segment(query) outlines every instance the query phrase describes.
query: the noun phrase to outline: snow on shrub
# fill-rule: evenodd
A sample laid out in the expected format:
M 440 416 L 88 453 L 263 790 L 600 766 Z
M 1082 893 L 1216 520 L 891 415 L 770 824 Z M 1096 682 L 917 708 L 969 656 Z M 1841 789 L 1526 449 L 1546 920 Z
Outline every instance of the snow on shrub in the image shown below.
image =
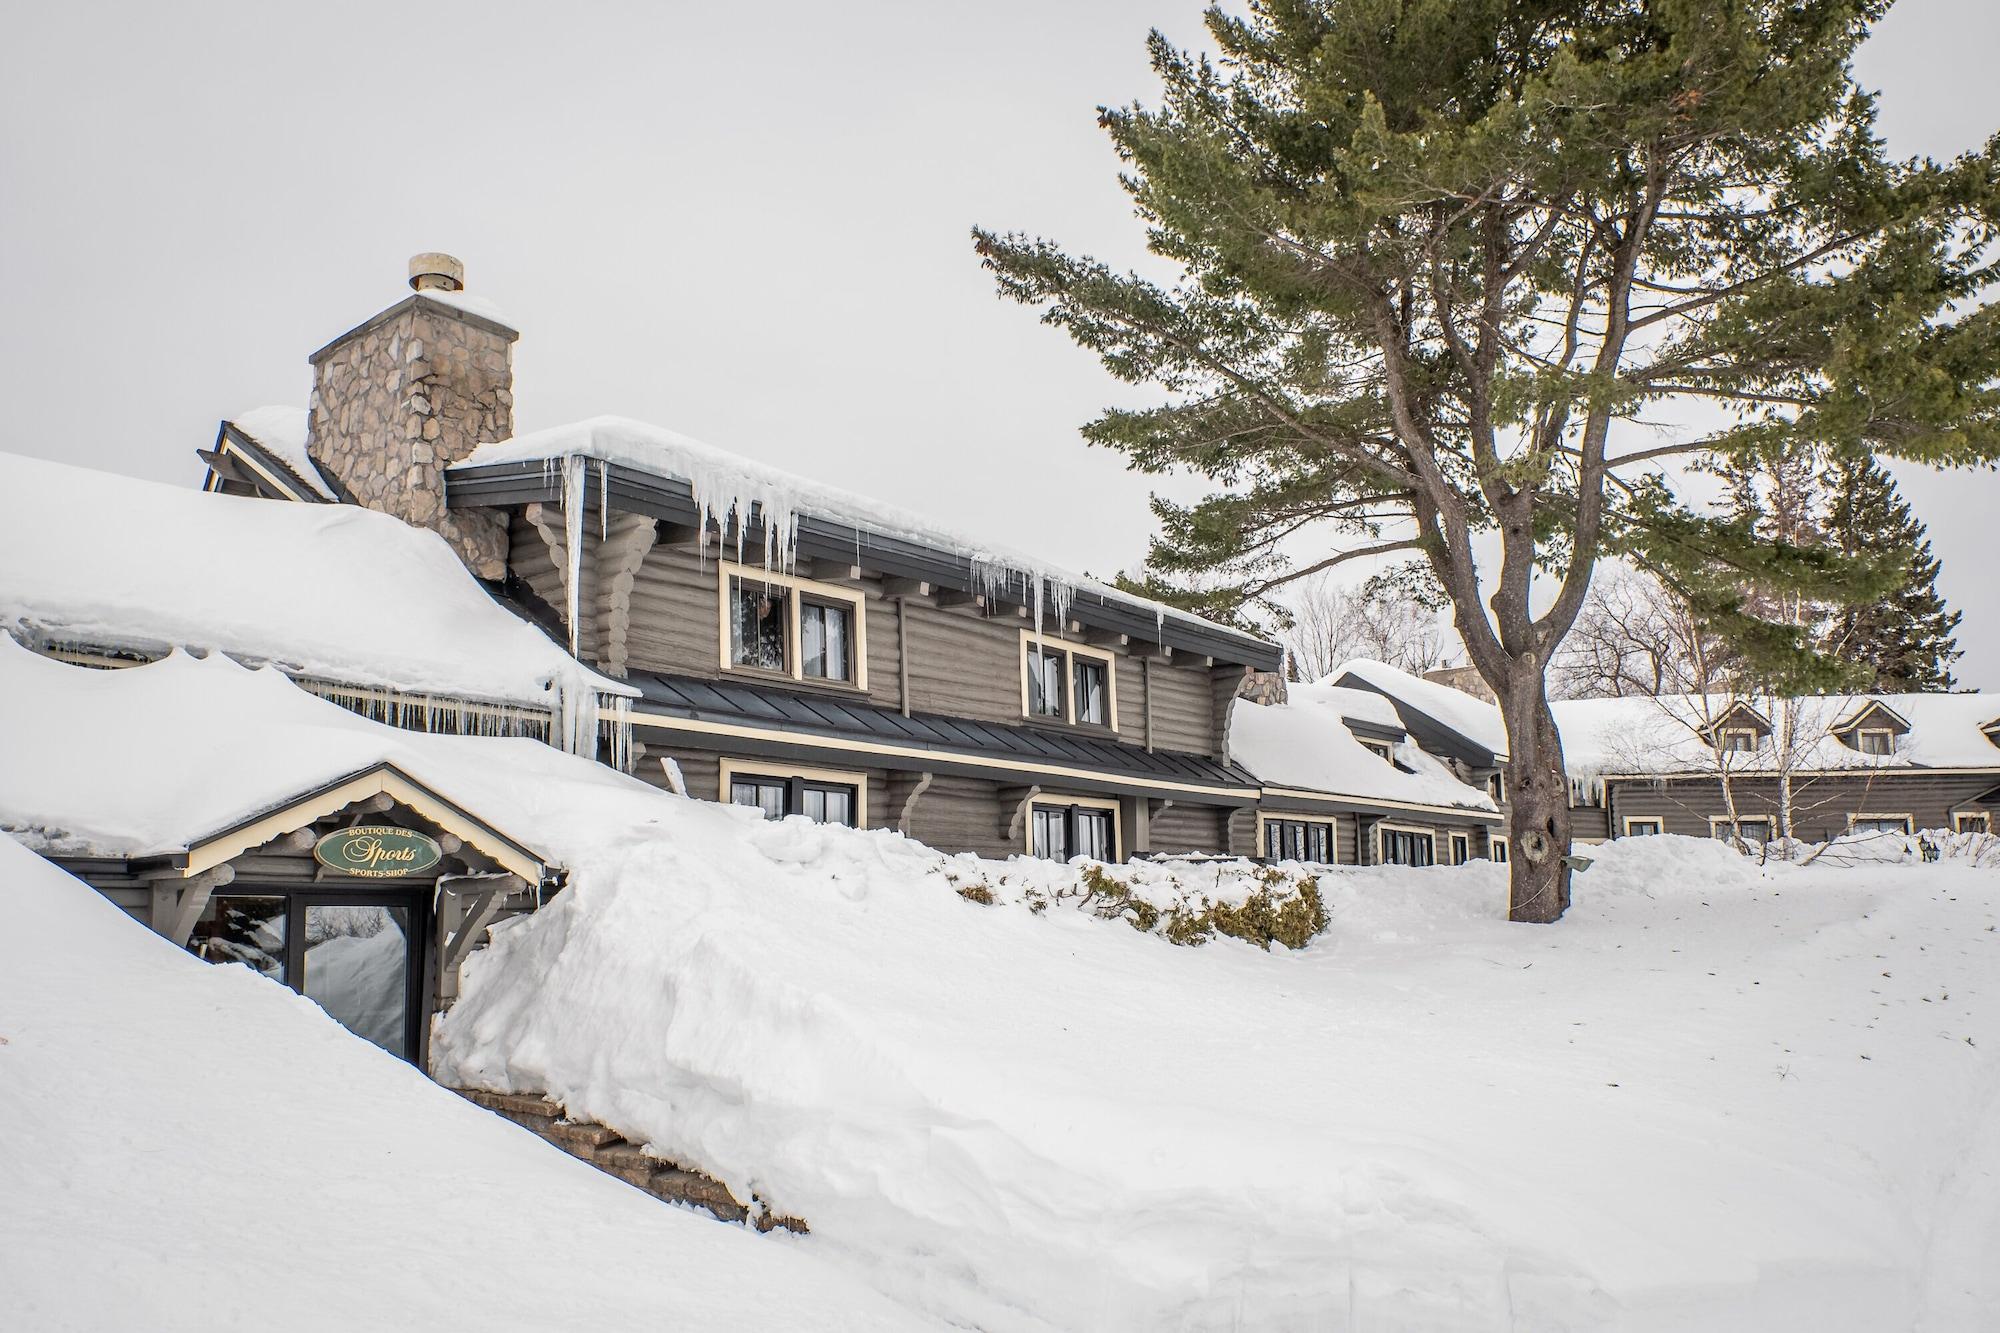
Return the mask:
M 983 905 L 1018 904 L 1039 915 L 1054 907 L 1074 910 L 1105 920 L 1122 920 L 1141 933 L 1156 934 L 1177 945 L 1198 946 L 1222 934 L 1267 950 L 1275 943 L 1302 950 L 1330 921 L 1316 876 L 1302 865 L 1260 866 L 1246 860 L 1203 861 L 1189 860 L 1141 861 L 1120 866 L 1081 860 L 1065 865 L 1047 862 L 982 862 L 962 856 L 941 872 L 961 898 Z

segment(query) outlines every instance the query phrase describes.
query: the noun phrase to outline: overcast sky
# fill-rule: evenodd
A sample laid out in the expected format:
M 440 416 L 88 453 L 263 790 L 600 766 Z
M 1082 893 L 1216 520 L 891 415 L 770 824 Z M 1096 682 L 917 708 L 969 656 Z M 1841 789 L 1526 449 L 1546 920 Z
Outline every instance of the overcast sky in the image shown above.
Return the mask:
M 309 352 L 402 295 L 408 255 L 441 248 L 465 260 L 469 285 L 516 324 L 517 427 L 525 431 L 605 412 L 641 418 L 884 499 L 1099 576 L 1137 564 L 1152 526 L 1145 481 L 1079 441 L 1076 429 L 1106 404 L 1146 401 L 1026 309 L 998 300 L 966 237 L 973 223 L 1038 232 L 1121 265 L 1138 261 L 1141 243 L 1094 108 L 1155 95 L 1142 44 L 1149 25 L 1198 44 L 1200 5 L 1183 1 L 783 4 L 64 4 L 0 1 L 0 449 L 190 483 L 219 418 L 265 403 L 305 404 Z M 1895 151 L 1950 154 L 2000 128 L 2000 7 L 1989 0 L 1904 0 L 1862 54 L 1862 79 L 1884 93 L 1883 126 Z M 1899 468 L 1907 493 L 1931 528 L 1949 599 L 1964 612 L 1962 682 L 2000 689 L 2000 594 L 1992 574 L 2000 478 Z

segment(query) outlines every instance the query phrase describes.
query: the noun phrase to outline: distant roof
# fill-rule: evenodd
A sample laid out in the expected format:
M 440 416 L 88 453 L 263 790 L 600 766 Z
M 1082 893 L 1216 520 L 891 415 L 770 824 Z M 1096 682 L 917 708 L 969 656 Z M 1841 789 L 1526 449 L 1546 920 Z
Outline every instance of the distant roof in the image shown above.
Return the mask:
M 1359 802 L 1382 801 L 1492 813 L 1498 809 L 1485 792 L 1458 780 L 1439 761 L 1408 740 L 1396 746 L 1396 760 L 1417 771 L 1407 772 L 1364 746 L 1347 724 L 1360 695 L 1380 701 L 1388 713 L 1387 726 L 1395 727 L 1395 714 L 1382 696 L 1334 686 L 1297 684 L 1288 686 L 1286 704 L 1264 705 L 1242 697 L 1233 702 L 1229 733 L 1231 757 L 1266 784 L 1348 797 Z
M 1065 612 L 1085 622 L 1270 671 L 1279 667 L 1282 650 L 1264 639 L 1068 571 L 1037 556 L 979 539 L 908 511 L 793 474 L 660 427 L 606 415 L 481 446 L 449 469 L 451 505 L 501 505 L 561 499 L 561 478 L 549 467 L 553 460 L 579 460 L 585 486 L 608 485 L 614 505 L 690 523 L 736 524 L 747 535 L 744 559 L 788 565 L 795 556 L 855 560 L 956 588 L 1041 602 L 1051 625 Z
M 1421 678 L 1386 664 L 1366 659 L 1354 659 L 1331 671 L 1322 682 L 1375 690 L 1393 700 L 1406 725 L 1422 718 L 1497 760 L 1504 761 L 1508 752 L 1505 726 L 1497 706 L 1452 687 Z M 1413 734 L 1421 732 L 1420 726 L 1410 725 Z
M 1584 778 L 1611 773 L 1645 774 L 1707 771 L 1715 768 L 1714 752 L 1699 734 L 1712 722 L 1740 705 L 1750 707 L 1797 739 L 1784 750 L 1792 767 L 1806 769 L 1882 769 L 1967 768 L 2000 770 L 2000 747 L 1981 729 L 2000 716 L 2000 696 L 1976 693 L 1887 694 L 1811 696 L 1794 700 L 1687 695 L 1561 701 L 1552 704 L 1571 777 Z M 1838 741 L 1835 733 L 1875 703 L 1908 722 L 1909 728 L 1889 755 L 1864 754 Z M 1776 768 L 1781 754 L 1775 742 L 1757 751 L 1730 755 L 1732 772 Z
M 630 695 L 630 688 L 588 670 L 535 629 L 496 603 L 437 534 L 356 506 L 289 503 L 204 492 L 0 452 L 0 493 L 17 498 L 9 522 L 0 526 L 0 629 L 41 643 L 155 654 L 176 647 L 218 652 L 338 684 L 555 709 L 568 689 Z

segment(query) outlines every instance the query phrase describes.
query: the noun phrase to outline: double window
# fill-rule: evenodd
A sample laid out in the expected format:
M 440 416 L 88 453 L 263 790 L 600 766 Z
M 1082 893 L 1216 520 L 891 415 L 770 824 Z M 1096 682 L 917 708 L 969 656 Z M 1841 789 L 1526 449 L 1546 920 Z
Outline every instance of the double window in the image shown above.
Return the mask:
M 1743 816 L 1733 822 L 1726 816 L 1713 816 L 1711 820 L 1711 834 L 1715 839 L 1730 840 L 1740 837 L 1743 842 L 1754 845 L 1760 845 L 1771 840 L 1773 836 L 1774 824 L 1770 816 Z
M 1719 749 L 1725 753 L 1755 753 L 1759 747 L 1758 733 L 1753 728 L 1738 728 L 1732 727 L 1722 729 L 1719 734 Z
M 1849 831 L 1853 834 L 1892 834 L 1907 835 L 1913 831 L 1913 817 L 1908 814 L 1856 814 L 1849 817 Z
M 1624 821 L 1624 832 L 1626 836 L 1659 835 L 1663 833 L 1663 820 L 1659 817 L 1626 817 Z
M 1378 827 L 1380 858 L 1382 864 L 1417 866 L 1430 866 L 1435 864 L 1434 835 L 1430 832 L 1385 825 Z
M 1063 861 L 1079 856 L 1109 862 L 1117 859 L 1115 805 L 1111 803 L 1036 803 L 1032 806 L 1028 851 L 1035 857 Z
M 864 594 L 853 590 L 725 563 L 722 569 L 722 664 L 725 670 L 764 672 L 810 682 L 866 687 Z
M 1856 747 L 1863 755 L 1878 756 L 1888 756 L 1894 753 L 1895 734 L 1892 730 L 1869 728 L 1858 731 L 1856 738 Z
M 1335 864 L 1336 848 L 1333 826 L 1329 821 L 1266 818 L 1263 825 L 1263 854 L 1266 860 L 1289 860 L 1326 864 Z
M 1110 653 L 1049 639 L 1037 643 L 1031 630 L 1022 630 L 1022 713 L 1028 719 L 1115 728 L 1117 724 L 1114 658 Z
M 731 804 L 758 808 L 768 820 L 799 814 L 815 822 L 859 827 L 864 821 L 865 778 L 859 774 L 760 770 L 724 761 L 721 775 L 724 798 Z
M 1991 833 L 1991 814 L 1984 811 L 1958 811 L 1953 814 L 1953 830 L 1958 833 Z

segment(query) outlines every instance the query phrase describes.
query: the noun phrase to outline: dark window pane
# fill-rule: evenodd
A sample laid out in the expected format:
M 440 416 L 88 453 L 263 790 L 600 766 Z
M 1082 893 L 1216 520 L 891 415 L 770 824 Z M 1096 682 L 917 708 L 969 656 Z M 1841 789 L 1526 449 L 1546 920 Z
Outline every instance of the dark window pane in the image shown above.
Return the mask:
M 1068 860 L 1067 842 L 1064 824 L 1064 809 L 1036 806 L 1032 812 L 1033 821 L 1032 854 L 1038 857 L 1059 860 Z
M 805 784 L 802 793 L 803 813 L 812 821 L 852 826 L 854 822 L 855 793 L 852 787 L 817 784 Z
M 1076 657 L 1074 669 L 1076 721 L 1103 725 L 1108 723 L 1106 669 L 1102 662 Z
M 1384 829 L 1382 835 L 1383 861 L 1388 864 L 1415 866 L 1429 866 L 1435 863 L 1433 839 L 1431 835 L 1402 830 Z
M 1029 711 L 1031 716 L 1061 718 L 1064 714 L 1063 683 L 1064 653 L 1051 650 L 1038 650 L 1031 645 L 1028 651 L 1029 691 Z
M 760 808 L 767 819 L 781 819 L 786 813 L 786 789 L 784 783 L 766 779 L 732 777 L 730 799 L 733 804 Z
M 212 896 L 194 927 L 187 947 L 205 960 L 217 963 L 244 963 L 262 975 L 281 982 L 285 981 L 287 900 L 281 897 L 230 896 Z
M 810 678 L 844 681 L 850 680 L 851 608 L 811 602 L 801 602 L 801 650 L 803 675 Z
M 304 993 L 350 1031 L 397 1056 L 408 1058 L 407 1002 L 409 975 L 408 908 L 400 905 L 336 906 L 308 904 L 305 909 Z
M 732 602 L 732 662 L 736 665 L 781 672 L 787 670 L 785 643 L 788 617 L 787 589 L 737 578 L 732 583 L 735 593 Z
M 1075 846 L 1072 854 L 1102 861 L 1113 860 L 1112 837 L 1112 818 L 1108 811 L 1079 809 L 1074 810 Z
M 1315 824 L 1311 826 L 1312 844 L 1312 858 L 1316 863 L 1332 864 L 1331 839 L 1331 827 L 1324 824 Z
M 1265 855 L 1267 859 L 1276 860 L 1282 858 L 1283 823 L 1275 821 L 1267 823 L 1265 831 Z

